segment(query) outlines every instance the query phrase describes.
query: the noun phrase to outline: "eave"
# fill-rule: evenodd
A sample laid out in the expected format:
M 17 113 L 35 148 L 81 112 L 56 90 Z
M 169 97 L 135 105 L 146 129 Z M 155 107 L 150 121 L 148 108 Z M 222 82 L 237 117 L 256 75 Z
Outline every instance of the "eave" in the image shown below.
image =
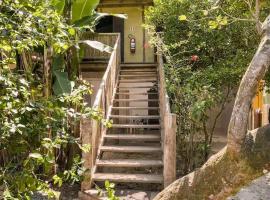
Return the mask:
M 100 0 L 100 3 L 98 7 L 102 8 L 107 7 L 130 7 L 145 6 L 149 6 L 153 5 L 153 1 L 151 0 Z

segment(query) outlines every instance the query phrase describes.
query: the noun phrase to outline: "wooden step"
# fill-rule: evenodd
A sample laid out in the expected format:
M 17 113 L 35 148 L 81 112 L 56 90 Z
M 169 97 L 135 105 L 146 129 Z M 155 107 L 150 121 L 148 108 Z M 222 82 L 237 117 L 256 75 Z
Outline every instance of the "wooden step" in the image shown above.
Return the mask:
M 79 194 L 79 199 L 73 199 L 76 200 L 108 200 L 107 193 L 106 189 L 99 188 L 97 189 L 92 189 L 84 191 L 80 191 Z M 117 188 L 116 192 L 116 196 L 123 200 L 128 199 L 126 198 L 132 194 L 139 193 L 143 190 L 137 190 L 121 189 Z M 159 192 L 157 191 L 147 191 L 146 193 L 148 198 L 152 200 Z
M 124 74 L 122 73 L 128 74 L 126 73 L 130 74 L 128 73 L 133 74 L 148 74 L 146 75 L 151 74 L 157 75 L 157 70 L 155 69 L 123 69 L 125 70 L 120 70 L 120 74 Z
M 122 69 L 121 68 L 120 73 L 138 73 L 153 74 L 157 74 L 157 70 L 155 69 Z
M 143 76 L 143 78 L 147 77 L 151 77 L 152 78 L 157 76 L 155 75 L 150 75 L 142 74 L 144 75 L 140 74 L 138 75 L 134 74 L 130 75 L 131 74 L 127 75 L 119 75 L 120 78 L 132 78 L 136 77 L 137 79 L 137 77 L 142 78 Z
M 120 78 L 119 83 L 141 83 L 152 82 L 150 83 L 155 82 L 157 82 L 157 79 L 130 79 L 128 80 L 124 79 L 126 80 L 121 79 Z
M 114 118 L 125 119 L 160 119 L 160 116 L 158 115 L 152 115 L 142 116 L 138 116 L 122 115 L 111 115 L 110 118 Z
M 146 128 L 153 129 L 158 129 L 162 126 L 158 125 L 146 125 L 130 124 L 112 124 L 112 128 L 143 128 L 148 129 Z
M 114 99 L 114 102 L 157 102 L 160 100 L 156 99 Z
M 163 177 L 162 175 L 138 174 L 130 174 L 112 173 L 95 173 L 97 174 L 93 174 L 93 180 L 96 181 L 104 181 L 108 180 L 112 182 L 116 182 L 133 183 L 163 183 Z
M 160 132 L 157 134 L 106 134 L 104 137 L 106 139 L 120 140 L 124 140 L 141 141 L 159 141 L 161 140 L 161 136 L 159 135 L 157 135 L 161 133 Z
M 119 66 L 124 67 L 136 67 L 140 68 L 151 67 L 157 67 L 157 64 L 155 63 L 124 63 Z
M 101 146 L 100 149 L 103 152 L 111 152 L 128 153 L 149 153 L 162 152 L 162 148 L 161 147 L 151 146 Z
M 149 89 L 154 87 L 154 85 L 149 85 L 151 86 L 119 86 L 116 88 L 121 89 Z M 155 86 L 156 88 L 156 85 Z
M 143 95 L 141 96 L 146 95 L 157 95 L 160 93 L 155 93 L 149 92 L 150 93 L 143 92 L 145 93 L 141 92 L 143 93 L 137 92 L 139 93 L 133 92 L 129 92 L 131 93 L 125 92 L 119 92 L 115 94 L 118 95 Z
M 135 168 L 153 167 L 158 167 L 163 166 L 163 162 L 160 160 L 143 160 L 125 159 L 118 159 L 116 160 L 97 160 L 96 165 L 102 167 L 118 167 Z
M 159 110 L 159 107 L 112 107 L 112 109 L 117 110 L 127 110 L 125 109 L 130 110 Z

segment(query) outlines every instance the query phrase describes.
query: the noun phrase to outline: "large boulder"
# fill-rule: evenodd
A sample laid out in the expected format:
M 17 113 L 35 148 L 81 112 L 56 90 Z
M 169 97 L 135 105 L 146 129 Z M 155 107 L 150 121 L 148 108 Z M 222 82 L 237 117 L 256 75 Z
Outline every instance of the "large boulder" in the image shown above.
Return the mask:
M 216 200 L 221 199 L 225 199 L 232 194 L 237 192 L 242 187 L 263 174 L 263 169 L 268 168 L 268 164 L 270 160 L 270 125 L 266 126 L 247 133 L 245 144 L 243 145 L 241 157 L 233 157 L 227 153 L 226 147 L 218 153 L 214 155 L 199 169 L 177 180 L 156 196 L 154 200 L 187 200 L 210 199 Z

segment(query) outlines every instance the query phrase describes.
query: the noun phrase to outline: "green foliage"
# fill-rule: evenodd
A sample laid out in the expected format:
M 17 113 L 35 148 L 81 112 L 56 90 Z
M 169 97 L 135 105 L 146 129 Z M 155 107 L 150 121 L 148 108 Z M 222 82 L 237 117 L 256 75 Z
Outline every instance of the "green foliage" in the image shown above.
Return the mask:
M 55 84 L 54 83 L 53 88 L 54 94 L 59 95 L 65 93 L 69 93 L 67 94 L 71 93 L 72 89 L 71 84 L 70 80 L 69 82 L 68 74 L 67 72 L 55 71 L 53 72 L 55 77 L 56 77 Z
M 48 181 L 52 175 L 55 184 L 60 186 L 63 181 L 79 182 L 83 169 L 80 168 L 81 162 L 76 158 L 73 167 L 62 174 L 61 179 L 56 175 L 53 176 L 53 167 L 57 162 L 58 155 L 53 152 L 57 151 L 60 152 L 61 149 L 65 148 L 70 144 L 80 144 L 79 140 L 70 135 L 70 126 L 69 121 L 72 119 L 74 123 L 82 117 L 89 117 L 98 118 L 99 113 L 88 108 L 84 108 L 82 104 L 83 95 L 91 92 L 88 85 L 77 85 L 70 94 L 65 94 L 57 96 L 52 96 L 49 100 L 42 96 L 42 84 L 36 81 L 32 82 L 28 82 L 23 75 L 11 72 L 8 68 L 1 68 L 0 83 L 1 88 L 0 95 L 0 148 L 9 156 L 10 160 L 0 166 L 0 185 L 4 185 L 6 189 L 6 194 L 22 199 L 31 196 L 31 192 L 38 191 L 49 194 L 53 194 Z M 74 105 L 82 108 L 80 112 L 73 110 Z M 86 145 L 83 150 L 89 150 Z
M 106 180 L 104 185 L 105 187 L 106 192 L 102 192 L 104 191 L 102 189 L 97 186 L 96 187 L 99 193 L 99 196 L 103 196 L 104 195 L 106 196 L 108 200 L 120 200 L 120 198 L 115 195 L 115 184 L 110 182 L 107 180 Z M 102 193 L 106 193 L 104 194 Z
M 56 10 L 59 14 L 62 14 L 64 10 L 65 6 L 65 2 L 67 1 L 63 0 L 51 0 L 51 4 Z
M 115 192 L 114 187 L 115 189 L 115 184 L 113 183 L 108 182 L 110 181 L 105 181 L 105 188 L 107 192 L 108 199 L 111 200 L 119 200 L 119 198 L 115 196 Z
M 83 151 L 89 151 L 91 147 L 87 144 L 82 145 L 80 139 L 74 133 L 79 121 L 83 118 L 96 119 L 110 127 L 110 123 L 102 119 L 102 111 L 89 108 L 83 102 L 83 97 L 92 93 L 90 84 L 80 80 L 75 77 L 71 80 L 67 64 L 67 54 L 74 46 L 78 47 L 78 36 L 81 29 L 67 24 L 62 13 L 65 6 L 64 1 L 20 0 L 2 0 L 0 4 L 0 120 L 0 187 L 4 189 L 4 199 L 31 199 L 34 192 L 45 193 L 50 199 L 56 195 L 53 187 L 61 186 L 63 182 L 75 183 L 80 181 L 83 173 L 86 169 L 81 168 L 82 162 L 78 156 L 65 157 L 65 153 L 77 147 Z M 44 91 L 52 85 L 54 90 L 54 95 L 44 95 Z M 47 67 L 49 74 L 45 74 L 45 63 L 49 63 Z M 44 56 L 45 52 L 52 52 L 52 55 Z M 10 65 L 15 65 L 15 70 L 10 69 Z M 73 164 L 66 163 L 73 158 Z M 50 83 L 44 82 L 45 78 Z
M 67 49 L 72 43 L 70 39 L 68 30 L 70 27 L 65 24 L 61 16 L 59 16 L 57 12 L 50 8 L 50 4 L 46 1 L 37 0 L 3 0 L 0 4 L 0 48 L 6 52 L 14 52 L 14 50 L 22 51 L 23 50 L 30 50 L 40 45 L 46 45 L 48 44 L 53 46 L 55 51 L 59 52 Z
M 72 6 L 72 21 L 74 22 L 83 18 L 84 17 L 89 16 L 93 13 L 92 12 L 96 7 L 99 3 L 99 0 L 74 0 Z
M 155 6 L 149 8 L 146 13 L 147 28 L 152 35 L 152 42 L 162 50 L 168 63 L 166 67 L 167 86 L 173 110 L 177 114 L 178 120 L 178 137 L 179 147 L 178 152 L 180 163 L 185 163 L 185 166 L 180 166 L 180 171 L 185 173 L 191 170 L 200 164 L 195 160 L 202 160 L 207 159 L 211 144 L 216 122 L 227 103 L 231 101 L 235 95 L 235 90 L 258 45 L 259 36 L 256 32 L 256 27 L 248 6 L 244 1 L 238 1 L 228 0 L 217 3 L 213 1 L 203 0 L 196 0 L 192 1 L 184 0 L 154 0 Z M 263 5 L 262 14 L 262 18 L 269 10 L 269 6 Z M 213 124 L 208 123 L 210 117 L 215 120 Z M 218 112 L 213 112 L 214 107 L 218 109 Z M 157 30 L 163 32 L 158 34 Z

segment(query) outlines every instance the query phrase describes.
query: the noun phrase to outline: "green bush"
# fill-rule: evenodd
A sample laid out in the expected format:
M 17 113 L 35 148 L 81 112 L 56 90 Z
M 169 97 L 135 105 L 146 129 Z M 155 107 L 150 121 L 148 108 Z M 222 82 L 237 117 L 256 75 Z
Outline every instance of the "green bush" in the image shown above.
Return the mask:
M 204 162 L 208 157 L 211 147 L 212 139 L 217 120 L 220 116 L 226 104 L 234 98 L 236 89 L 246 68 L 251 60 L 259 41 L 259 36 L 256 31 L 254 20 L 247 5 L 244 1 L 234 1 L 230 0 L 222 1 L 194 0 L 195 1 L 183 0 L 154 0 L 154 6 L 148 8 L 146 15 L 146 27 L 152 36 L 152 43 L 162 50 L 167 63 L 166 68 L 167 86 L 173 110 L 177 115 L 178 127 L 178 153 L 179 169 L 181 174 L 189 172 Z M 266 3 L 262 5 L 265 9 L 262 15 L 268 12 L 270 7 Z M 214 124 L 209 124 L 209 118 L 210 114 L 215 120 Z M 218 112 L 212 112 L 214 108 L 218 108 Z

